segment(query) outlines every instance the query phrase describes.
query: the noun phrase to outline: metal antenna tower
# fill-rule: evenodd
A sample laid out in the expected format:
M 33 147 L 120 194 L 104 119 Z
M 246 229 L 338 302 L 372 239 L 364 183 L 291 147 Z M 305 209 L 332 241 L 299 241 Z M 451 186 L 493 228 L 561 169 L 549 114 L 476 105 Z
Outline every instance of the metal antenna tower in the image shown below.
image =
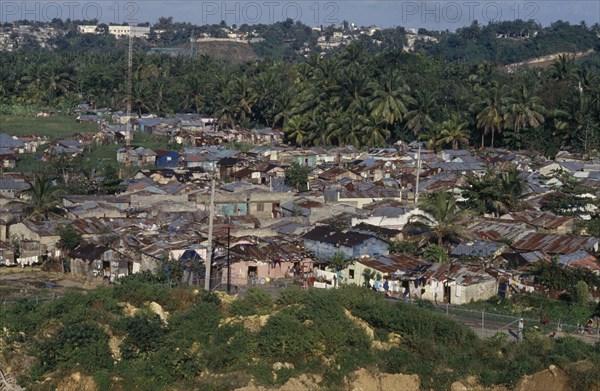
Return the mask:
M 130 146 L 132 135 L 131 110 L 132 112 L 132 97 L 133 59 L 133 30 L 130 25 L 128 44 L 128 73 L 127 90 L 128 88 L 127 97 L 127 116 L 126 139 L 126 145 Z
M 190 46 L 187 55 L 192 58 L 196 56 L 197 47 L 196 46 L 195 32 L 193 31 L 192 30 L 189 40 L 189 44 Z

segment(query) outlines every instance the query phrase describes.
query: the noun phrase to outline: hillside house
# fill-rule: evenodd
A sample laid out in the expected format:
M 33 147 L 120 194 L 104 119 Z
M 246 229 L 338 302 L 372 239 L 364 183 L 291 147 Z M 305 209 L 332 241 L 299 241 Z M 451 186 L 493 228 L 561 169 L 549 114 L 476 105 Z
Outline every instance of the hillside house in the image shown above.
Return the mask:
M 230 246 L 231 278 L 231 284 L 236 286 L 257 285 L 266 285 L 269 281 L 293 277 L 303 270 L 312 270 L 313 261 L 312 254 L 303 247 L 301 243 L 291 242 L 278 237 L 269 237 L 258 239 L 251 237 L 234 238 Z M 223 245 L 215 258 L 218 280 L 225 286 L 228 278 L 226 249 Z M 222 238 L 220 242 L 226 242 L 226 238 Z
M 347 260 L 360 257 L 366 255 L 371 256 L 388 255 L 388 243 L 373 236 L 350 231 L 342 232 L 334 229 L 328 226 L 317 226 L 302 236 L 305 247 L 311 251 L 320 259 L 327 259 L 341 252 Z
M 11 150 L 7 148 L 0 148 L 0 167 L 5 168 L 11 168 L 11 169 L 16 167 L 17 155 Z
M 401 190 L 397 183 L 388 186 L 378 183 L 359 183 L 353 182 L 343 186 L 339 186 L 327 188 L 324 192 L 325 200 L 328 202 L 345 203 L 360 208 L 367 204 L 377 201 L 388 199 L 402 201 L 402 197 Z
M 157 153 L 149 149 L 143 147 L 127 146 L 128 147 L 123 147 L 117 150 L 117 162 L 123 164 L 127 166 L 139 166 L 137 167 L 151 166 L 155 165 Z
M 156 150 L 156 165 L 160 167 L 175 167 L 178 165 L 179 157 L 179 153 L 175 151 Z
M 4 149 L 8 149 L 15 153 L 26 153 L 25 143 L 17 138 L 15 138 L 9 135 L 4 133 L 0 133 L 0 148 Z

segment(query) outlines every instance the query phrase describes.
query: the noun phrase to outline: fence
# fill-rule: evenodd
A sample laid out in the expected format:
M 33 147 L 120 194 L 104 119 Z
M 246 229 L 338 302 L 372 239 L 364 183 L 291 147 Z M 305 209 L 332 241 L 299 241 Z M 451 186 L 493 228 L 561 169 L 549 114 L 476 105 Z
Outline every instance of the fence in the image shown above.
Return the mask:
M 63 297 L 63 295 L 55 294 L 48 296 L 35 296 L 27 297 L 19 299 L 4 299 L 1 301 L 3 309 L 10 305 L 13 305 L 23 301 L 35 302 L 37 304 L 44 302 L 53 301 Z
M 519 328 L 518 324 L 520 317 L 489 312 L 455 307 L 448 304 L 441 305 L 425 305 L 425 309 L 444 314 L 447 317 L 471 327 L 480 337 L 492 337 L 499 333 L 503 333 L 514 339 L 518 338 Z M 560 320 L 543 322 L 538 319 L 522 318 L 524 331 L 536 329 L 553 338 L 569 335 L 588 343 L 600 342 L 600 322 L 595 323 L 595 327 L 589 327 L 564 323 Z M 294 280 L 288 279 L 284 280 L 275 280 L 264 284 L 258 283 L 239 288 L 239 294 L 251 287 L 258 287 L 269 291 L 274 294 L 281 289 L 294 285 Z M 13 305 L 24 300 L 37 303 L 52 301 L 63 297 L 60 293 L 47 296 L 36 296 L 19 299 L 6 299 L 1 301 L 3 310 L 9 305 Z M 225 291 L 227 288 L 226 284 L 221 284 L 220 280 L 215 280 L 211 290 Z M 156 285 L 172 288 L 184 285 L 177 281 L 172 281 L 165 283 L 156 283 Z M 199 278 L 192 285 L 202 289 L 204 280 Z M 416 302 L 408 302 L 412 304 L 419 304 Z
M 519 321 L 520 317 L 475 310 L 454 307 L 448 304 L 428 307 L 426 307 L 434 311 L 445 314 L 445 316 L 469 326 L 481 337 L 492 337 L 499 333 L 507 334 L 511 338 L 517 339 L 519 330 Z M 587 327 L 580 325 L 575 325 L 564 323 L 560 320 L 556 321 L 546 321 L 542 322 L 540 319 L 522 318 L 525 332 L 535 329 L 546 334 L 550 337 L 561 337 L 569 335 L 582 340 L 588 343 L 593 343 L 600 342 L 600 325 L 596 324 L 595 327 Z

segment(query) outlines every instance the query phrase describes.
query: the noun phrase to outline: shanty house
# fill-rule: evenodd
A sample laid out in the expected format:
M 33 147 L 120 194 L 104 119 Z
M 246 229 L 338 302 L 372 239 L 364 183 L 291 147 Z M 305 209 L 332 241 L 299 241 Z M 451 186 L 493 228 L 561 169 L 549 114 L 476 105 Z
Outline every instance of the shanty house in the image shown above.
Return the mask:
M 388 255 L 388 246 L 387 242 L 371 235 L 350 231 L 342 232 L 328 226 L 318 226 L 302 236 L 305 247 L 313 252 L 319 259 L 326 259 L 340 252 L 348 259 L 357 258 L 364 255 L 373 256 Z
M 229 277 L 232 285 L 240 286 L 253 285 L 264 285 L 273 280 L 292 277 L 304 271 L 312 270 L 312 254 L 304 248 L 301 243 L 292 242 L 276 237 L 258 239 L 250 237 L 236 238 L 230 243 L 229 254 L 229 262 L 232 274 L 228 275 L 227 252 L 226 246 L 222 245 L 221 249 L 212 264 L 216 266 L 219 281 L 225 286 Z M 220 241 L 226 243 L 226 238 Z

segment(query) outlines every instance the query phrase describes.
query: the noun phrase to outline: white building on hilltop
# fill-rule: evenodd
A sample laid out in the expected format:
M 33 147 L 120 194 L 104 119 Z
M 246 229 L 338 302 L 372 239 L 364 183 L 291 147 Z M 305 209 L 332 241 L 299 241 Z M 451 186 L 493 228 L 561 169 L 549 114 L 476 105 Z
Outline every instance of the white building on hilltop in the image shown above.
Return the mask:
M 79 33 L 84 34 L 98 34 L 97 27 L 96 25 L 79 25 L 78 28 Z
M 150 27 L 134 26 L 116 26 L 109 26 L 109 33 L 116 36 L 118 38 L 123 37 L 127 37 L 131 34 L 132 37 L 139 38 L 143 37 L 146 38 L 150 35 Z

